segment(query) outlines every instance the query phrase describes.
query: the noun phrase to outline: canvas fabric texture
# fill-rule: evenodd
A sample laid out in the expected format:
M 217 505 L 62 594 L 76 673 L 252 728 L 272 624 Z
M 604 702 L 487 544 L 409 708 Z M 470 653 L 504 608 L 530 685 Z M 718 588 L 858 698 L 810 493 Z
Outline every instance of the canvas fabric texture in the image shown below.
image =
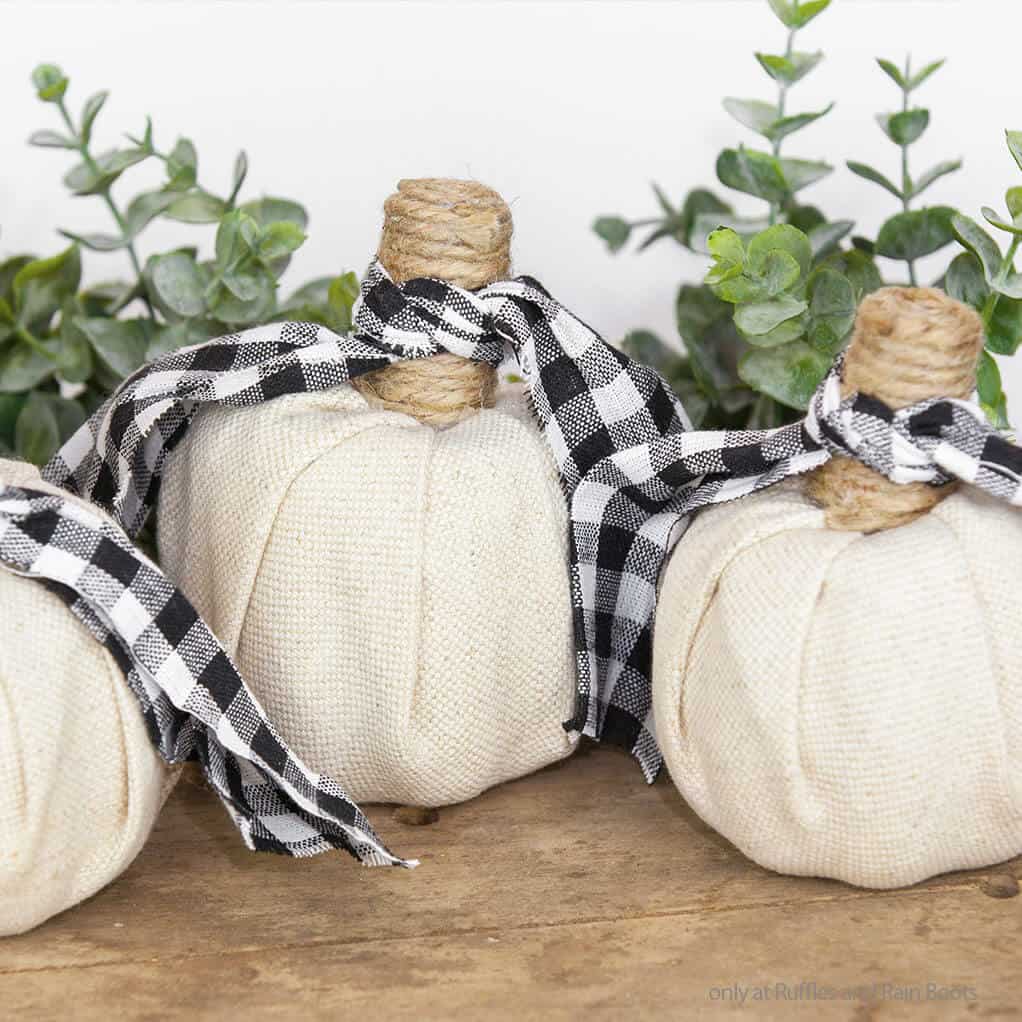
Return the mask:
M 977 490 L 962 488 L 910 525 L 873 534 L 833 531 L 794 480 L 725 508 L 707 510 L 696 518 L 664 571 L 654 641 L 654 705 L 657 736 L 672 778 L 696 813 L 756 862 L 781 873 L 832 877 L 872 889 L 903 886 L 943 872 L 1000 863 L 1022 851 L 1022 634 L 1018 626 L 1018 569 L 1022 562 L 1022 519 L 1016 510 Z
M 750 494 L 821 464 L 834 455 L 855 457 L 895 482 L 963 480 L 1009 503 L 1022 506 L 1022 450 L 995 431 L 976 404 L 938 398 L 894 411 L 868 395 L 841 396 L 841 359 L 818 387 L 804 420 L 770 431 L 694 431 L 681 403 L 661 375 L 618 352 L 528 276 L 495 283 L 474 293 L 429 277 L 395 284 L 376 259 L 363 279 L 352 332 L 344 337 L 311 323 L 271 323 L 169 354 L 135 373 L 65 444 L 44 471 L 47 478 L 108 508 L 129 534 L 136 534 L 156 502 L 168 457 L 202 406 L 253 407 L 286 394 L 326 391 L 396 360 L 427 357 L 442 350 L 495 365 L 512 352 L 529 390 L 531 403 L 570 505 L 569 564 L 576 648 L 577 694 L 575 711 L 563 727 L 630 749 L 651 781 L 662 763 L 653 730 L 651 680 L 652 631 L 660 569 L 695 510 Z
M 23 932 L 96 893 L 128 867 L 146 841 L 162 803 L 178 777 L 179 769 L 165 765 L 149 738 L 138 705 L 113 657 L 70 612 L 63 601 L 36 581 L 0 570 L 0 917 L 0 936 Z M 60 492 L 40 481 L 34 466 L 0 461 L 0 474 L 6 482 L 53 493 Z
M 517 387 L 502 389 L 496 406 L 439 432 L 402 413 L 372 409 L 353 387 L 338 387 L 326 392 L 288 395 L 250 408 L 208 407 L 199 412 L 165 468 L 157 517 L 161 561 L 223 641 L 276 726 L 305 760 L 334 776 L 357 801 L 436 806 L 463 801 L 494 785 L 534 771 L 570 754 L 578 740 L 561 726 L 573 711 L 576 687 L 567 547 L 568 513 L 553 461 Z

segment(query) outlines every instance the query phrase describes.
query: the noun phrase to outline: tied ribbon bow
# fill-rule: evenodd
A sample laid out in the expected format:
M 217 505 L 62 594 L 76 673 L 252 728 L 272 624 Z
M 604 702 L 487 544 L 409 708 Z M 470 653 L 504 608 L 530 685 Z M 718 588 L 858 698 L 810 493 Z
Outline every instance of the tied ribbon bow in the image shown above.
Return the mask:
M 612 348 L 529 277 L 498 282 L 473 293 L 433 278 L 395 284 L 376 260 L 362 282 L 351 335 L 339 336 L 316 324 L 283 322 L 232 334 L 166 355 L 134 374 L 63 447 L 44 471 L 45 479 L 106 507 L 131 535 L 138 531 L 155 502 L 165 461 L 201 405 L 248 406 L 285 394 L 325 390 L 401 359 L 424 357 L 443 350 L 496 365 L 509 348 L 526 382 L 537 421 L 556 464 L 570 507 L 570 585 L 574 611 L 578 695 L 575 715 L 563 726 L 629 748 L 650 780 L 662 764 L 654 733 L 651 706 L 652 628 L 660 569 L 696 509 L 746 495 L 820 465 L 836 452 L 860 457 L 895 481 L 963 479 L 1018 505 L 1022 452 L 1002 438 L 965 402 L 937 400 L 895 414 L 867 396 L 840 400 L 840 362 L 820 386 L 805 420 L 771 431 L 694 431 L 677 396 L 658 373 Z

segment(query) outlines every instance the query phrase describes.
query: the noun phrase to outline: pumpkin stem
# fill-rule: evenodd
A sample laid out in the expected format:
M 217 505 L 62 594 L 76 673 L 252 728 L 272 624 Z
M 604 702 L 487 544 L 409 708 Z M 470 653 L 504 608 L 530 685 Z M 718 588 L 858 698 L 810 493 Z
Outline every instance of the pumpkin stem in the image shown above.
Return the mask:
M 396 283 L 428 275 L 473 291 L 509 275 L 512 220 L 508 206 L 495 191 L 477 182 L 448 179 L 405 179 L 384 203 L 385 217 L 378 254 L 381 262 Z M 372 405 L 409 414 L 430 425 L 441 426 L 457 422 L 494 403 L 497 379 L 494 367 L 444 352 L 430 358 L 401 362 L 353 380 L 354 385 Z
M 873 396 L 896 410 L 932 397 L 970 398 L 976 386 L 976 365 L 984 343 L 982 321 L 975 311 L 934 288 L 885 287 L 865 297 L 860 304 L 851 341 L 845 359 L 842 393 L 846 396 L 855 392 Z M 836 530 L 873 532 L 908 523 L 926 512 L 956 488 L 953 483 L 939 488 L 922 483 L 896 484 L 854 459 L 837 456 L 809 475 L 806 492 L 825 510 L 827 525 Z

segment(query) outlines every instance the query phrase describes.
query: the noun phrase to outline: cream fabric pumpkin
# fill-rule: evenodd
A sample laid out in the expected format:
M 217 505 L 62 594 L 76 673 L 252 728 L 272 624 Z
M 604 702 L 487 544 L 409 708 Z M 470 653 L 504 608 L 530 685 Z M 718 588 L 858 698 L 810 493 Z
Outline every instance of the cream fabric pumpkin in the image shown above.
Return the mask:
M 139 852 L 179 771 L 165 766 L 147 735 L 140 707 L 114 660 L 58 598 L 37 581 L 0 569 L 0 936 L 22 932 L 95 893 L 121 873 Z M 0 483 L 60 493 L 40 480 L 33 466 L 0 460 Z
M 567 553 L 567 510 L 552 460 L 518 390 L 502 394 L 497 406 L 440 431 L 398 412 L 373 410 L 355 389 L 345 386 L 326 393 L 282 396 L 256 408 L 203 408 L 167 464 L 159 508 L 158 533 L 162 563 L 224 642 L 280 732 L 310 765 L 337 778 L 355 799 L 433 806 L 457 802 L 567 756 L 576 744 L 560 726 L 574 710 L 575 679 Z
M 962 488 L 912 524 L 873 534 L 833 531 L 795 481 L 699 515 L 678 545 L 662 578 L 654 642 L 654 710 L 659 741 L 674 783 L 699 815 L 757 863 L 783 873 L 833 877 L 861 886 L 886 888 L 909 884 L 946 871 L 992 864 L 1022 852 L 1022 630 L 1019 626 L 1019 572 L 1022 565 L 1022 514 L 977 492 Z

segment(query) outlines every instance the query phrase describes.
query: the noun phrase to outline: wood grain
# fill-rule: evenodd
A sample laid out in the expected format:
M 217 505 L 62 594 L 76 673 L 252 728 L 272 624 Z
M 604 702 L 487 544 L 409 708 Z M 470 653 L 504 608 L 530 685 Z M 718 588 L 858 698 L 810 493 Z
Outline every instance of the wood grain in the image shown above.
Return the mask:
M 0 941 L 0 1018 L 125 1018 L 334 1017 L 353 1010 L 384 1018 L 503 1017 L 718 1017 L 743 1009 L 763 1018 L 1013 1017 L 1018 1010 L 1022 898 L 992 895 L 1012 886 L 990 878 L 1019 876 L 1022 863 L 947 876 L 905 891 L 874 893 L 823 880 L 783 877 L 756 867 L 691 813 L 666 777 L 648 787 L 631 761 L 609 749 L 585 747 L 574 759 L 441 812 L 432 826 L 403 826 L 387 806 L 370 813 L 393 850 L 423 859 L 416 871 L 361 868 L 341 853 L 300 861 L 247 853 L 215 799 L 192 771 L 173 794 L 145 851 L 119 880 L 95 897 L 23 936 Z M 819 987 L 877 983 L 972 986 L 973 1001 L 811 1000 L 734 1003 L 734 993 L 713 999 L 710 988 L 815 981 Z

